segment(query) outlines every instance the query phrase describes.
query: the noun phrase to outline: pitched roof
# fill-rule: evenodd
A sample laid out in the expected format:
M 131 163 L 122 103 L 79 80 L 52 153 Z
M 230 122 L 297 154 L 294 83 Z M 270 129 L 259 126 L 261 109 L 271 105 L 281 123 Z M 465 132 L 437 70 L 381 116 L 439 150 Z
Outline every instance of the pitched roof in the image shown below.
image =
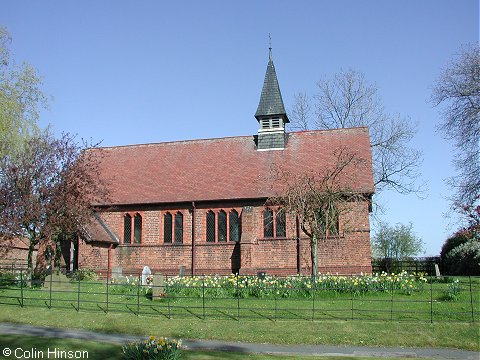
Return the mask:
M 284 115 L 285 119 L 285 122 L 289 122 L 287 117 L 278 82 L 273 62 L 270 56 L 270 58 L 267 67 L 264 82 L 258 107 L 254 117 L 258 118 L 263 116 L 278 115 Z
M 84 226 L 84 232 L 83 237 L 86 242 L 97 242 L 111 244 L 119 244 L 119 239 L 103 221 L 98 214 L 94 213 L 90 220 L 90 222 Z
M 298 172 L 320 171 L 335 162 L 334 150 L 343 147 L 353 149 L 365 162 L 355 170 L 355 190 L 366 193 L 373 193 L 374 189 L 371 166 L 371 158 L 368 132 L 367 128 L 354 128 L 323 131 L 289 132 L 285 150 L 257 151 L 253 136 L 246 136 L 126 146 L 111 147 L 92 151 L 102 151 L 102 157 L 99 176 L 108 181 L 110 189 L 109 204 L 148 204 L 237 199 L 247 199 L 266 198 L 274 195 L 272 188 L 271 169 L 274 164 L 290 171 Z

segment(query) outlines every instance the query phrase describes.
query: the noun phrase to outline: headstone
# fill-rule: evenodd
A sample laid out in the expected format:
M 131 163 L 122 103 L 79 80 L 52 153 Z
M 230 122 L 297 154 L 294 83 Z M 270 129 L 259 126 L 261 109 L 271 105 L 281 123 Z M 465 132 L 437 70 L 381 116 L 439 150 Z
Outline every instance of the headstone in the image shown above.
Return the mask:
M 433 265 L 435 266 L 435 273 L 437 278 L 441 277 L 441 275 L 438 264 Z
M 165 279 L 164 275 L 160 274 L 154 274 L 153 277 L 152 298 L 153 300 L 157 300 L 160 299 L 165 296 Z
M 147 277 L 151 275 L 151 271 L 149 267 L 148 266 L 144 266 L 142 273 L 141 282 L 142 285 L 148 285 L 147 282 Z
M 69 279 L 66 275 L 59 273 L 54 272 L 51 274 L 46 276 L 43 288 L 46 289 L 50 289 L 50 285 L 52 289 L 53 290 L 69 290 L 71 287 L 71 283 Z
M 179 271 L 179 277 L 183 277 L 185 274 L 185 266 L 180 266 Z
M 115 280 L 118 280 L 122 278 L 122 267 L 112 267 L 111 270 L 111 278 Z

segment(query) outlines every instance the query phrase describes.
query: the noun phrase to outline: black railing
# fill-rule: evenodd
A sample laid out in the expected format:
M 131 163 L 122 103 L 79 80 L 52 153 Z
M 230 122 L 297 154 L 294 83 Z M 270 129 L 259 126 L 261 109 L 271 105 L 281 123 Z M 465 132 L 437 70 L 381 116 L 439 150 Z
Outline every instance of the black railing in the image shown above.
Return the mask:
M 167 318 L 182 318 L 187 317 L 223 319 L 315 320 L 326 320 L 331 319 L 440 322 L 445 321 L 480 322 L 480 277 L 449 277 L 421 276 L 405 273 L 394 275 L 390 274 L 355 276 L 319 275 L 314 282 L 311 277 L 299 277 L 215 276 L 184 277 L 148 276 L 139 274 L 99 280 L 83 280 L 78 276 L 70 278 L 55 274 L 42 281 L 31 279 L 26 269 L 0 268 L 0 304 L 25 307 L 44 307 L 50 309 L 61 308 L 79 311 L 123 312 L 138 315 L 159 316 Z

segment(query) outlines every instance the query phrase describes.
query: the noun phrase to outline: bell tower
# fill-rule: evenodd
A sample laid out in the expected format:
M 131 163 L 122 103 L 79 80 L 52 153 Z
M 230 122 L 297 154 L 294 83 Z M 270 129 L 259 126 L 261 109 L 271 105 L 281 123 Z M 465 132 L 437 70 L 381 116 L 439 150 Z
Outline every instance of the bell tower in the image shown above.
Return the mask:
M 255 116 L 259 124 L 257 150 L 284 150 L 286 141 L 285 124 L 289 122 L 284 106 L 277 78 L 275 69 L 272 58 L 272 49 L 270 46 L 269 51 L 269 59 L 259 103 Z

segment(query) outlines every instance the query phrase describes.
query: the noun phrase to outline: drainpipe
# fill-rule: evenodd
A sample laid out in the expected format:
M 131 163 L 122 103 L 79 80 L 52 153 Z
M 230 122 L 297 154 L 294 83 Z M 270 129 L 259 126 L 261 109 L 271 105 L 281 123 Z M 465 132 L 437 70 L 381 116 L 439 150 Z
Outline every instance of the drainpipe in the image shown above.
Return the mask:
M 301 275 L 301 257 L 300 253 L 301 249 L 300 244 L 300 225 L 298 215 L 296 218 L 296 231 L 297 249 L 297 274 Z
M 110 278 L 111 260 L 111 251 L 113 244 L 110 244 L 108 248 L 107 267 L 107 281 L 108 283 Z
M 192 250 L 191 257 L 191 272 L 192 276 L 195 275 L 195 216 L 196 210 L 195 203 L 196 202 L 192 201 L 192 243 L 191 252 Z

